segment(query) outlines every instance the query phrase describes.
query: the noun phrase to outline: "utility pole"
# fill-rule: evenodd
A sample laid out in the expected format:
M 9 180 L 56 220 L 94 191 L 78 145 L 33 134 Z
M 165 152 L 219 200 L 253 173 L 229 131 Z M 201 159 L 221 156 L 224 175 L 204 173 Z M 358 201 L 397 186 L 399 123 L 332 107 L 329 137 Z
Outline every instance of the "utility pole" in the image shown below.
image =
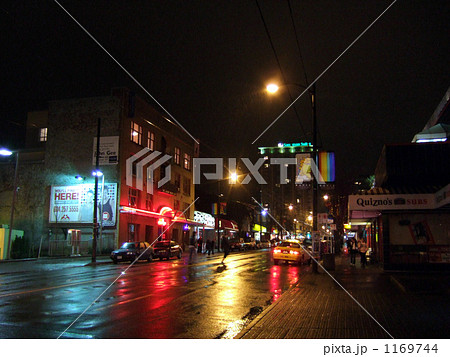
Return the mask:
M 16 157 L 15 170 L 14 176 L 13 187 L 13 194 L 11 208 L 10 222 L 8 235 L 9 235 L 8 239 L 7 252 L 6 259 L 11 259 L 12 238 L 12 234 L 14 217 L 15 204 L 17 193 L 17 180 L 18 174 L 19 156 L 19 152 L 15 153 Z
M 312 87 L 311 96 L 312 111 L 313 121 L 313 153 L 314 163 L 318 169 L 317 140 L 317 122 L 316 109 L 315 82 Z M 315 176 L 312 183 L 313 187 L 313 232 L 317 232 L 318 228 L 318 223 L 317 219 L 318 211 L 317 213 L 318 207 L 318 180 Z M 317 262 L 313 260 L 312 265 L 312 271 L 317 274 L 318 268 Z M 316 260 L 319 257 L 315 257 Z
M 95 176 L 94 201 L 93 224 L 93 231 L 92 254 L 92 263 L 96 262 L 97 239 L 98 235 L 98 215 L 97 211 L 98 201 L 98 177 L 97 173 L 99 170 L 99 160 L 100 152 L 99 154 L 100 146 L 100 132 L 101 120 L 102 119 L 98 118 L 97 130 L 96 161 L 96 169 L 95 167 L 96 172 Z

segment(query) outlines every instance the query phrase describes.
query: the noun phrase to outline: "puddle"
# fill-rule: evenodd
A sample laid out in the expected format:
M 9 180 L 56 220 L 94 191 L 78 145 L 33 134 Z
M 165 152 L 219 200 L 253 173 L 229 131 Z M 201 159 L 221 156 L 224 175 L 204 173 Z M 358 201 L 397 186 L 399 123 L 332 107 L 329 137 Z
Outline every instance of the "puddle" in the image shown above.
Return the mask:
M 263 311 L 263 308 L 259 306 L 256 306 L 251 308 L 249 312 L 245 316 L 238 320 L 232 322 L 228 324 L 227 328 L 220 334 L 215 339 L 232 339 L 246 326 L 257 316 Z

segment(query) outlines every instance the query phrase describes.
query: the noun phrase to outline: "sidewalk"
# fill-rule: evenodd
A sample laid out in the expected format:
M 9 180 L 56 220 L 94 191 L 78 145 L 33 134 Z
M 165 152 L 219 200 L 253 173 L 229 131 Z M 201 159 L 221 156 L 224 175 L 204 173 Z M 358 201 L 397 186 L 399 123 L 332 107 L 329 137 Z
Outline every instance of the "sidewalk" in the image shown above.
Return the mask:
M 97 265 L 112 264 L 112 262 L 109 255 L 101 255 L 96 257 L 96 263 L 92 263 L 92 258 L 89 256 L 63 257 L 47 257 L 24 259 L 0 260 L 0 273 L 8 273 L 26 271 L 35 271 L 50 270 L 63 269 L 69 267 L 80 267 L 90 265 L 95 266 Z
M 357 263 L 356 267 L 349 267 L 348 256 L 336 256 L 336 269 L 330 272 L 339 283 L 335 282 L 329 275 L 319 267 L 319 273 L 313 274 L 309 268 L 300 278 L 299 282 L 282 295 L 280 299 L 266 309 L 242 331 L 234 338 L 243 339 L 303 339 L 326 338 L 332 339 L 353 338 L 448 338 L 448 331 L 450 327 L 450 311 L 448 301 L 448 290 L 439 289 L 416 291 L 411 291 L 405 281 L 414 281 L 418 278 L 407 274 L 385 273 L 378 265 L 370 265 L 364 269 Z M 444 285 L 449 281 L 449 275 L 441 275 L 440 277 L 426 276 L 417 277 L 424 281 L 437 280 Z M 358 302 L 354 301 L 339 285 L 343 286 Z

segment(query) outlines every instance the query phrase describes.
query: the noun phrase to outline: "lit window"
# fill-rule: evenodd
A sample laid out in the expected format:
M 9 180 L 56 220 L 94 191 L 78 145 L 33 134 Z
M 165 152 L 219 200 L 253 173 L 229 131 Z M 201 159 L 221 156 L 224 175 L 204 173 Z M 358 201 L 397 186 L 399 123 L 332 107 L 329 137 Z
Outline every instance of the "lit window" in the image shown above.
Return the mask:
M 174 163 L 178 165 L 180 165 L 181 157 L 181 152 L 180 148 L 176 147 L 174 147 Z
M 47 140 L 47 128 L 40 128 L 39 135 L 39 141 L 42 142 L 46 142 Z
M 183 166 L 186 170 L 190 170 L 191 168 L 191 156 L 189 154 L 185 153 L 184 156 L 184 166 Z
M 131 141 L 137 144 L 141 145 L 142 141 L 142 127 L 138 124 L 132 121 L 131 122 L 131 132 L 130 137 Z
M 151 150 L 154 151 L 155 145 L 155 134 L 152 132 L 148 131 L 147 143 L 147 147 Z
M 129 188 L 128 199 L 128 205 L 131 207 L 135 207 L 136 209 L 138 202 L 138 191 L 137 189 Z

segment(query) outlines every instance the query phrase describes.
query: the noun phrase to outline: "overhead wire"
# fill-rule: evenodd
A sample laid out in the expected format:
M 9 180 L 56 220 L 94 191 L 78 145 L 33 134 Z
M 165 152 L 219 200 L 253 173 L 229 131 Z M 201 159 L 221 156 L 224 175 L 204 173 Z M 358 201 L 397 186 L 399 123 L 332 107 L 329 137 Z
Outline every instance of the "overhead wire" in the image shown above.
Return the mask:
M 307 88 L 309 85 L 309 83 L 305 66 L 302 52 L 299 39 L 297 30 L 294 19 L 293 12 L 290 0 L 286 1 L 288 2 L 289 12 L 293 29 L 296 43 L 300 58 L 300 60 L 302 68 L 305 81 Z M 319 140 L 322 146 L 323 144 L 322 137 L 319 128 L 317 128 L 317 132 L 319 136 Z
M 285 84 L 287 83 L 285 78 L 279 58 L 275 48 L 269 31 L 260 6 L 258 0 L 255 0 L 262 21 L 267 35 L 273 52 L 278 65 L 283 82 Z M 306 135 L 306 133 L 302 123 L 299 115 L 294 105 L 293 107 L 294 111 L 299 123 L 301 129 L 303 133 L 303 135 Z M 288 87 L 286 87 L 291 103 L 295 100 L 294 99 Z

